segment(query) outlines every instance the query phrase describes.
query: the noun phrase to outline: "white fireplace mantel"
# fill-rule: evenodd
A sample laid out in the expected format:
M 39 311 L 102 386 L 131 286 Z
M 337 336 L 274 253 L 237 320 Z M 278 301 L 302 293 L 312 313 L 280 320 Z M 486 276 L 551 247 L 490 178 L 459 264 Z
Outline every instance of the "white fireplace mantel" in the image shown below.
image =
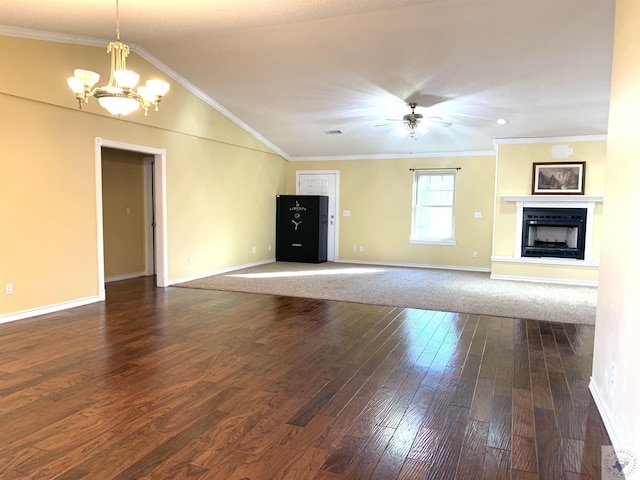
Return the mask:
M 593 258 L 593 228 L 595 207 L 596 203 L 602 203 L 605 198 L 601 195 L 502 195 L 501 197 L 504 201 L 516 203 L 517 210 L 515 230 L 516 229 L 514 252 L 514 258 L 521 258 L 523 214 L 523 208 L 585 208 L 587 211 L 587 216 L 585 238 L 585 257 L 583 262 L 592 262 Z
M 511 202 L 524 202 L 541 203 L 548 207 L 550 203 L 559 203 L 563 205 L 558 208 L 565 208 L 567 203 L 578 203 L 584 205 L 578 208 L 585 208 L 584 203 L 602 203 L 604 197 L 601 195 L 502 195 L 503 200 Z

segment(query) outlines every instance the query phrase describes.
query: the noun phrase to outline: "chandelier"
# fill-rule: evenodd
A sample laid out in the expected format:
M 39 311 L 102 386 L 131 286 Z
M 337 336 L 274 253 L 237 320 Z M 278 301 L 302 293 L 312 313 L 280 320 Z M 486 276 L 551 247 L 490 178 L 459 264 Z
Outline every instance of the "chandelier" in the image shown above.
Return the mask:
M 78 101 L 79 108 L 82 109 L 83 103 L 87 103 L 92 96 L 98 99 L 99 104 L 113 115 L 121 116 L 130 114 L 140 106 L 144 109 L 144 115 L 147 116 L 149 108 L 154 104 L 156 112 L 162 98 L 169 89 L 169 83 L 159 80 L 147 80 L 146 85 L 138 87 L 136 92 L 134 89 L 139 80 L 139 74 L 126 69 L 126 58 L 129 54 L 129 47 L 120 41 L 119 16 L 119 1 L 116 0 L 116 41 L 108 44 L 107 51 L 111 57 L 110 78 L 107 86 L 93 88 L 100 78 L 98 73 L 89 70 L 75 69 L 73 77 L 68 78 L 67 83 L 74 93 Z

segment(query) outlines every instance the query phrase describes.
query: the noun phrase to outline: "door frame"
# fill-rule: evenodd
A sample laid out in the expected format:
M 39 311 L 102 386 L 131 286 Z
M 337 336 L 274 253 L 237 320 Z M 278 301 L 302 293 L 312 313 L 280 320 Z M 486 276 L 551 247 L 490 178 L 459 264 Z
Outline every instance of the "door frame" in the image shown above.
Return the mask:
M 104 258 L 103 205 L 102 192 L 102 147 L 138 152 L 154 157 L 153 167 L 155 224 L 155 258 L 156 286 L 161 287 L 169 286 L 168 273 L 167 221 L 166 178 L 166 150 L 152 147 L 125 143 L 96 137 L 94 142 L 95 162 L 96 216 L 97 244 L 98 296 L 100 300 L 106 300 Z
M 334 247 L 334 258 L 326 260 L 331 261 L 338 261 L 339 257 L 339 220 L 340 180 L 340 170 L 296 170 L 296 194 L 299 194 L 300 186 L 300 175 L 304 174 L 327 175 L 334 175 L 335 179 L 335 223 L 333 243 Z
M 156 271 L 155 266 L 155 218 L 154 199 L 153 197 L 155 188 L 154 181 L 154 174 L 153 169 L 155 160 L 154 156 L 143 157 L 143 184 L 144 206 L 144 223 L 145 227 L 144 232 L 145 256 L 145 276 L 150 276 L 155 275 Z

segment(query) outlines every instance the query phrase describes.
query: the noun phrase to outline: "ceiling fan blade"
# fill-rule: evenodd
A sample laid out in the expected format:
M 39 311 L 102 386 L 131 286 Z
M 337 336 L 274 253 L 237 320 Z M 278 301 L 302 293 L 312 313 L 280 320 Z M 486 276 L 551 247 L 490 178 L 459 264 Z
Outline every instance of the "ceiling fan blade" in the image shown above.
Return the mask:
M 444 121 L 442 118 L 438 117 L 427 117 L 426 122 L 431 125 L 435 125 L 439 126 L 448 127 L 452 126 L 452 124 L 453 123 Z

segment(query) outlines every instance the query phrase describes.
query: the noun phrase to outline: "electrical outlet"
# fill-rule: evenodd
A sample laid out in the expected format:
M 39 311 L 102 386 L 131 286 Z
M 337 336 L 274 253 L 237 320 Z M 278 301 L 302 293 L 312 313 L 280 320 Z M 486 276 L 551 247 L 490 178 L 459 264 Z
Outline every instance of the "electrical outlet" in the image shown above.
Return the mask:
M 363 252 L 364 251 L 364 247 L 362 246 L 360 246 L 359 249 L 360 252 Z
M 474 251 L 472 254 L 473 258 L 477 258 L 478 256 L 478 252 Z
M 14 294 L 13 293 L 13 284 L 11 283 L 7 283 L 5 286 L 5 294 L 10 295 Z
M 357 248 L 355 245 L 352 247 L 352 251 L 355 252 L 356 252 Z
M 268 245 L 268 250 L 271 251 L 272 249 L 272 245 Z
M 257 253 L 257 247 L 253 246 L 252 248 L 252 252 L 253 254 Z
M 193 259 L 190 255 L 188 258 L 188 263 L 191 264 L 193 263 Z

